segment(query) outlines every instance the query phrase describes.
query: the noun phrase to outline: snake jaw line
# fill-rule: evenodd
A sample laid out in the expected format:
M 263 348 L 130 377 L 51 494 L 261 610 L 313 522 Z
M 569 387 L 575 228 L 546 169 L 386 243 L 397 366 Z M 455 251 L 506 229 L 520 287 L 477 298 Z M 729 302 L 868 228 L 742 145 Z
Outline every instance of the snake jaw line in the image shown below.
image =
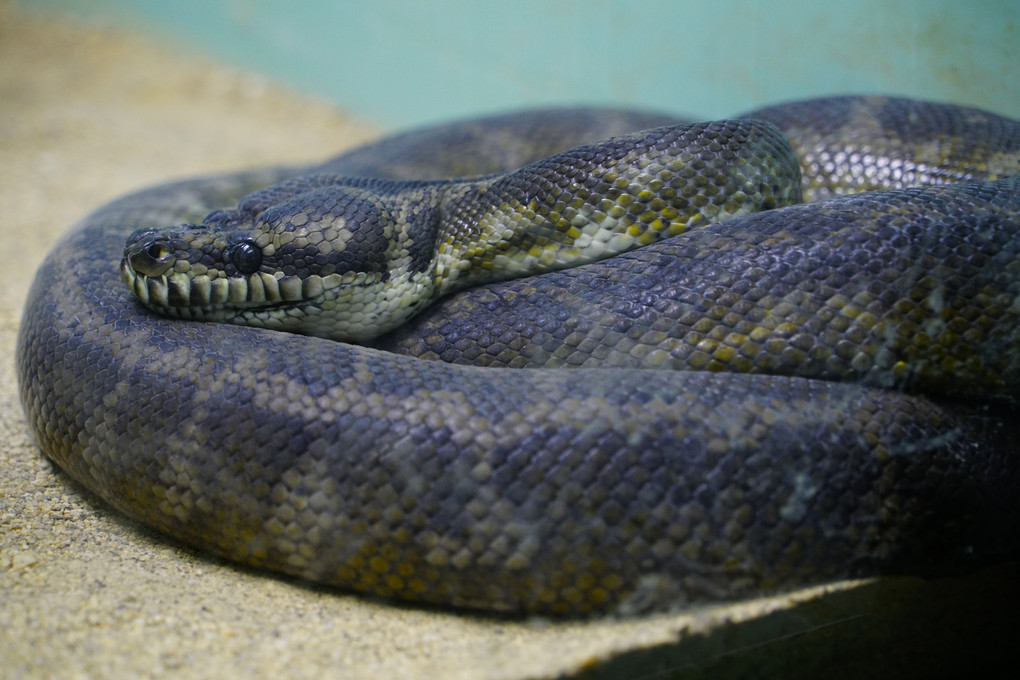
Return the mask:
M 245 277 L 211 278 L 207 275 L 191 277 L 178 273 L 148 276 L 134 271 L 128 258 L 123 258 L 120 269 L 122 280 L 146 307 L 173 318 L 253 326 L 323 336 L 337 337 L 351 341 L 368 340 L 378 335 L 380 328 L 388 330 L 399 325 L 426 299 L 430 299 L 435 286 L 428 273 L 414 274 L 399 286 L 387 286 L 384 277 L 363 273 L 312 275 L 305 278 L 257 273 Z

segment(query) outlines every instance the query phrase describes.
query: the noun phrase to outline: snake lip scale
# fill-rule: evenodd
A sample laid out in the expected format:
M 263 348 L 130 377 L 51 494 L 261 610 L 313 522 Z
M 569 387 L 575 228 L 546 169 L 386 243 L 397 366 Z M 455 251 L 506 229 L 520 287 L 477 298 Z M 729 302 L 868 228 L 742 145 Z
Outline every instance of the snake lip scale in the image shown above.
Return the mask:
M 944 573 L 1017 556 L 1020 524 L 1020 428 L 1014 416 L 1020 372 L 1020 123 L 976 109 L 887 97 L 844 96 L 778 105 L 724 121 L 686 123 L 648 112 L 584 109 L 539 110 L 458 122 L 386 138 L 314 167 L 256 170 L 153 187 L 101 207 L 62 239 L 39 269 L 26 304 L 15 353 L 21 398 L 35 442 L 70 476 L 125 513 L 190 545 L 245 564 L 387 598 L 488 611 L 570 616 L 639 612 L 762 595 L 848 577 Z

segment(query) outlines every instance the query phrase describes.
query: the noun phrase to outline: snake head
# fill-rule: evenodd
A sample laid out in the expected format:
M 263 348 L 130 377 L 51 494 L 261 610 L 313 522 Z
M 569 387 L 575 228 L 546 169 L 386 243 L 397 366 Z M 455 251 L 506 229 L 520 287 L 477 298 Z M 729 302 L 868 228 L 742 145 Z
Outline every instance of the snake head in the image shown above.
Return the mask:
M 213 211 L 199 224 L 137 230 L 126 241 L 120 272 L 123 280 L 145 306 L 170 317 L 258 326 L 346 340 L 367 340 L 402 323 L 419 305 L 431 279 L 420 271 L 414 281 L 392 219 L 383 201 L 373 192 L 310 178 L 251 194 L 234 209 Z
M 127 238 L 120 270 L 122 278 L 140 300 L 150 308 L 170 316 L 190 318 L 223 320 L 233 308 L 244 308 L 266 298 L 264 291 L 265 283 L 261 274 L 265 250 L 257 245 L 250 230 L 238 229 L 216 229 L 204 223 L 166 228 L 149 228 L 137 230 Z M 276 277 L 271 277 L 276 286 L 271 296 L 283 300 L 284 290 L 293 295 L 293 283 L 281 289 Z M 264 285 L 262 295 L 255 290 L 255 278 Z

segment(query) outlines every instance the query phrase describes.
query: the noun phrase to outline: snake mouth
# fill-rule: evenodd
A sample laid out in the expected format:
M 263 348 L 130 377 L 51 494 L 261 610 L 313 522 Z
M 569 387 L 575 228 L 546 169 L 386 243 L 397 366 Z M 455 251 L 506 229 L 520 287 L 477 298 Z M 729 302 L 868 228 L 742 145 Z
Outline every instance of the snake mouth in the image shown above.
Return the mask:
M 170 271 L 162 274 L 152 275 L 136 272 L 126 256 L 121 262 L 120 271 L 122 280 L 144 305 L 167 316 L 192 319 L 226 319 L 233 315 L 255 310 L 288 308 L 312 302 L 325 296 L 332 290 L 344 285 L 357 284 L 356 280 L 345 280 L 353 277 L 334 274 L 326 276 L 311 275 L 306 277 L 280 275 L 258 272 L 249 275 L 213 278 L 207 275 L 190 276 L 183 273 Z

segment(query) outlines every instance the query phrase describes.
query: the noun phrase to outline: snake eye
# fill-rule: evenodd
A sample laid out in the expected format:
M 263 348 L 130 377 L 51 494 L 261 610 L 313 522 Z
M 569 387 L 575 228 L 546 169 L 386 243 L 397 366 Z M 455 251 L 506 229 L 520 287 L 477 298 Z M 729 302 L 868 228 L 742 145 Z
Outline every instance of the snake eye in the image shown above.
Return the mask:
M 251 274 L 255 272 L 260 268 L 262 261 L 262 251 L 256 244 L 250 241 L 241 241 L 231 246 L 228 252 L 228 258 L 234 265 L 240 274 Z

